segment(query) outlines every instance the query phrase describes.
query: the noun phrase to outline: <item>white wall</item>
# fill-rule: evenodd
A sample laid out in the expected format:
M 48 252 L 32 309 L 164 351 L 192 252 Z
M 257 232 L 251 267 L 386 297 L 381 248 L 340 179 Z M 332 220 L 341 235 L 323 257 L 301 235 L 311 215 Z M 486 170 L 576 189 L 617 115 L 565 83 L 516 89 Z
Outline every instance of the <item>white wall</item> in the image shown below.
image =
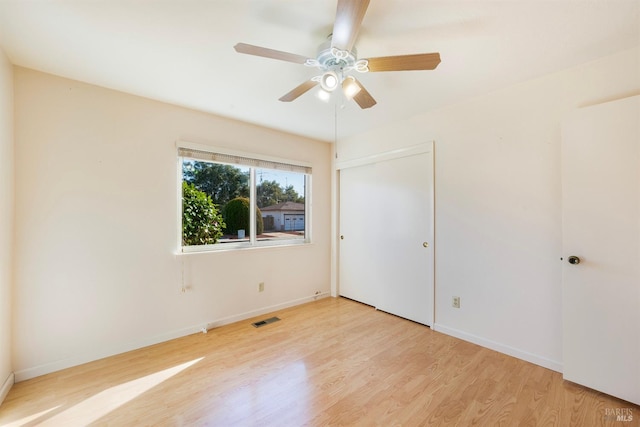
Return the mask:
M 193 332 L 207 324 L 235 320 L 280 307 L 310 300 L 316 291 L 330 292 L 330 185 L 331 145 L 106 89 L 21 68 L 15 68 L 16 241 L 13 357 L 17 381 L 83 362 Z M 175 256 L 179 220 L 176 139 L 311 163 L 313 168 L 313 245 L 256 249 Z M 181 293 L 182 260 L 188 292 Z M 265 282 L 265 292 L 258 293 L 258 282 Z
M 2 50 L 0 48 L 0 403 L 13 382 L 11 358 L 11 299 L 12 277 L 14 201 L 13 134 L 13 68 Z
M 561 335 L 561 255 L 560 128 L 563 117 L 574 108 L 640 93 L 640 50 L 624 52 L 575 68 L 536 79 L 437 111 L 427 113 L 338 142 L 337 150 L 340 162 L 431 140 L 435 140 L 436 192 L 436 329 L 525 359 L 556 370 L 562 370 Z M 461 296 L 461 309 L 451 308 L 452 296 Z

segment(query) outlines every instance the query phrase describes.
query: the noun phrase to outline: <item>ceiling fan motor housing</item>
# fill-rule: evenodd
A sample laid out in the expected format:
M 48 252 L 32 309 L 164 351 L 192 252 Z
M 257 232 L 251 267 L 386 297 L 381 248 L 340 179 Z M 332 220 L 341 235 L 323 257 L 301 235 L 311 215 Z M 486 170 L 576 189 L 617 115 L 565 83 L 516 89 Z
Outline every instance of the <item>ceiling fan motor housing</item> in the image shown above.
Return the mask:
M 355 68 L 354 67 L 357 60 L 357 51 L 355 47 L 350 51 L 342 51 L 331 47 L 331 39 L 329 39 L 319 47 L 317 57 L 317 66 L 324 71 L 335 71 Z
M 326 42 L 320 45 L 316 59 L 308 59 L 304 65 L 321 69 L 325 73 L 321 76 L 314 77 L 315 81 L 319 81 L 324 90 L 331 92 L 344 81 L 346 72 L 353 70 L 364 72 L 368 71 L 366 60 L 357 61 L 357 49 L 354 47 L 349 51 L 340 50 L 331 46 L 331 36 L 329 36 Z

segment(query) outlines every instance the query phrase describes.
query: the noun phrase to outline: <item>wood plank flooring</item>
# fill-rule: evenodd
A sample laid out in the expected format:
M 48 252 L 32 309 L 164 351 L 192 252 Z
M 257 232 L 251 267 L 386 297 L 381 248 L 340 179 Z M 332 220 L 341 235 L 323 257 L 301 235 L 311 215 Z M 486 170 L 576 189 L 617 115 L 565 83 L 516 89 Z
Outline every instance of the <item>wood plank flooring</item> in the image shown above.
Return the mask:
M 0 407 L 0 426 L 72 426 L 97 425 L 120 426 L 322 426 L 328 425 L 357 426 L 449 426 L 639 426 L 640 407 L 562 380 L 560 374 L 433 331 L 426 327 L 342 298 L 326 298 L 314 302 L 212 330 L 207 334 L 197 334 L 68 369 L 16 384 Z M 631 409 L 632 422 L 618 421 L 610 414 L 617 409 Z M 250 323 L 276 315 L 282 320 L 256 329 Z

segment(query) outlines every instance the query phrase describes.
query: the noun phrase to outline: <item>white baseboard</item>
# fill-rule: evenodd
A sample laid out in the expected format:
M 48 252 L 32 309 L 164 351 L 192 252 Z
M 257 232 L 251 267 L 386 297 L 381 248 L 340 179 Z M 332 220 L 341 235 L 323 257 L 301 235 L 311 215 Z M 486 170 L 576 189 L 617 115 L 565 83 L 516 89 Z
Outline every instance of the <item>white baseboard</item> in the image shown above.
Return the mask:
M 209 322 L 206 326 L 207 329 L 211 329 L 247 319 L 287 308 L 299 305 L 330 296 L 329 292 L 325 292 L 310 297 L 306 297 L 271 306 L 258 309 L 240 314 L 227 317 Z
M 9 375 L 6 379 L 2 385 L 0 389 L 0 406 L 8 394 L 15 382 L 15 376 L 13 372 L 9 374 Z
M 552 360 L 524 351 L 512 347 L 458 330 L 441 324 L 435 323 L 432 329 L 439 332 L 494 350 L 546 368 L 558 372 L 562 373 L 563 367 L 562 363 L 557 361 Z
M 101 359 L 107 357 L 138 349 L 203 331 L 204 328 L 209 329 L 240 321 L 267 313 L 298 305 L 329 296 L 328 291 L 320 294 L 301 298 L 247 312 L 240 314 L 211 321 L 205 324 L 199 324 L 166 333 L 134 342 L 115 346 L 111 348 L 84 354 L 16 371 L 15 374 L 15 381 L 19 382 L 64 369 Z

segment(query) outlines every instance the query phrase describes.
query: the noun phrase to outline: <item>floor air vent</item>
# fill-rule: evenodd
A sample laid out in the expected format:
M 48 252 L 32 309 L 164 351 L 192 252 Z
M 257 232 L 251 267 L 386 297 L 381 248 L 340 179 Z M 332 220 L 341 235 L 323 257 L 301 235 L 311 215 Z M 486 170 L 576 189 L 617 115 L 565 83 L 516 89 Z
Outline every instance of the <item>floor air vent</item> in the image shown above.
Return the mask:
M 257 328 L 280 320 L 278 317 L 274 317 L 270 318 L 253 323 L 252 324 L 253 326 Z

